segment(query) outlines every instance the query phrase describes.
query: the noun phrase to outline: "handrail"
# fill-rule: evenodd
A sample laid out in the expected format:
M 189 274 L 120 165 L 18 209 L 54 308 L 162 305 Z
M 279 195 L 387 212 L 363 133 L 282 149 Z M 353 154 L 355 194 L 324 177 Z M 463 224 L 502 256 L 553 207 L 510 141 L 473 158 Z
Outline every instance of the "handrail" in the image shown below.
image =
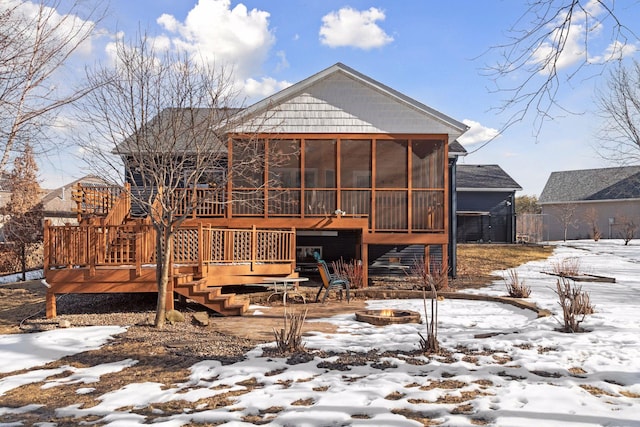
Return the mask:
M 137 265 L 153 263 L 155 259 L 155 228 L 148 224 L 120 225 L 107 225 L 101 226 L 90 224 L 77 225 L 53 226 L 47 223 L 45 227 L 45 266 L 49 269 L 84 267 L 94 268 L 101 265 Z M 199 226 L 181 226 L 175 233 L 173 239 L 173 263 L 202 265 L 210 263 L 295 263 L 295 231 L 291 229 L 284 230 L 248 229 L 230 229 Z
M 118 225 L 122 224 L 124 220 L 128 216 L 131 209 L 131 205 L 130 184 L 126 182 L 124 190 L 120 193 L 115 201 L 111 206 L 105 218 L 103 223 L 105 226 Z
M 121 186 L 99 185 L 84 185 L 81 183 L 77 183 L 74 188 L 73 193 L 73 199 L 77 202 L 76 210 L 78 214 L 78 221 L 80 222 L 83 215 L 92 214 L 103 216 L 107 215 L 123 190 Z

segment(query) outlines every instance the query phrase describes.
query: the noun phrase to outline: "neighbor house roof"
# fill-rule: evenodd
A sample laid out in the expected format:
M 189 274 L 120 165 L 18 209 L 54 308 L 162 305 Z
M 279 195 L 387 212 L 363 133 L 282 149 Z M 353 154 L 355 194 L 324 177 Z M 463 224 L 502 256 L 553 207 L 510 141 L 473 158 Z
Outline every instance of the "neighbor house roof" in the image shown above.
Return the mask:
M 542 192 L 538 202 L 542 204 L 574 202 L 631 199 L 640 198 L 640 166 L 619 167 L 552 172 Z
M 456 168 L 456 191 L 515 191 L 522 190 L 522 187 L 498 165 L 478 165 L 458 164 Z

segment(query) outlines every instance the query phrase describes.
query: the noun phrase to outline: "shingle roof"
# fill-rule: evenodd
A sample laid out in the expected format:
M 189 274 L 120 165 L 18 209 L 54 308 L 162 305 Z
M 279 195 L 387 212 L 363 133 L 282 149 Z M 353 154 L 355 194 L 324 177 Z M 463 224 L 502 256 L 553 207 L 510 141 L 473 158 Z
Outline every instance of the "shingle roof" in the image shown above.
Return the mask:
M 619 167 L 552 172 L 539 198 L 539 204 L 548 203 L 628 199 L 640 198 L 640 166 Z
M 197 134 L 207 135 L 211 149 L 219 152 L 226 153 L 226 140 L 221 141 L 215 138 L 218 134 L 212 125 L 224 129 L 232 119 L 230 118 L 242 110 L 237 108 L 165 108 L 141 128 L 141 140 L 137 141 L 131 135 L 113 149 L 113 153 L 121 155 L 132 153 L 157 152 L 162 151 L 164 146 L 174 152 L 188 152 L 192 150 L 199 150 L 203 148 Z
M 458 191 L 471 190 L 512 190 L 510 191 L 522 190 L 521 186 L 498 165 L 478 165 L 458 164 L 456 168 L 456 188 Z
M 448 147 L 450 155 L 461 156 L 467 155 L 467 151 L 458 140 L 454 140 L 453 142 L 450 142 Z

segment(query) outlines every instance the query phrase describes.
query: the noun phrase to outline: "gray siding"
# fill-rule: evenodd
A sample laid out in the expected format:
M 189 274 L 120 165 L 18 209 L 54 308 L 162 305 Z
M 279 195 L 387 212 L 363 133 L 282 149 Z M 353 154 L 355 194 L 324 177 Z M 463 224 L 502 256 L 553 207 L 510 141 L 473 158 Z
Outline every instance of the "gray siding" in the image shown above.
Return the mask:
M 640 200 L 631 201 L 587 202 L 574 204 L 575 210 L 573 217 L 574 221 L 567 229 L 567 239 L 571 240 L 578 239 L 588 239 L 593 237 L 590 224 L 586 220 L 586 214 L 588 209 L 592 208 L 596 209 L 598 218 L 598 227 L 603 238 L 621 238 L 620 221 L 621 216 L 633 220 L 636 224 L 640 224 Z M 544 237 L 550 240 L 562 240 L 564 235 L 564 228 L 562 223 L 559 218 L 561 215 L 561 205 L 557 204 L 547 204 L 542 206 L 542 211 L 544 215 Z M 609 218 L 613 218 L 613 224 L 609 224 Z M 635 236 L 640 238 L 640 232 Z
M 437 118 L 417 109 L 406 103 L 379 90 L 373 88 L 342 73 L 335 73 L 309 87 L 304 91 L 276 106 L 265 115 L 255 119 L 250 125 L 253 129 L 260 124 L 266 132 L 289 133 L 418 133 L 449 134 L 452 142 L 462 133 L 453 130 L 451 126 Z

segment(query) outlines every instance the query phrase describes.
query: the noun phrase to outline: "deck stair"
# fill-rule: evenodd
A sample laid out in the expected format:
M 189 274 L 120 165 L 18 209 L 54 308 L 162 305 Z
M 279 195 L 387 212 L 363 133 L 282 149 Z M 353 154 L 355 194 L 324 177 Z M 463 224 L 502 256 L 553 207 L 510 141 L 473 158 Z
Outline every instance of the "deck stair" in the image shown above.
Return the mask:
M 210 309 L 225 316 L 238 316 L 242 315 L 248 310 L 249 304 L 249 300 L 237 297 L 235 294 L 221 294 L 222 287 L 211 287 L 206 285 L 206 278 L 195 278 L 192 273 L 179 273 L 174 275 L 174 292 Z

